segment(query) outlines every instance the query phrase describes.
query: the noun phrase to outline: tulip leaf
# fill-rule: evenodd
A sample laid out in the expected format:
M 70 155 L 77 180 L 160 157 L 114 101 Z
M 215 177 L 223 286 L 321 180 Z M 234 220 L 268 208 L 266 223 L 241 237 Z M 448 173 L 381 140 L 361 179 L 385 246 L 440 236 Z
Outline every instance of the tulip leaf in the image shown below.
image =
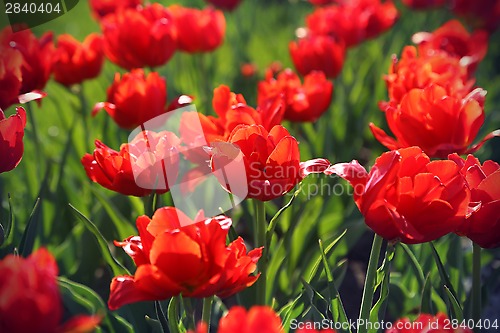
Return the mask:
M 324 249 L 321 240 L 318 240 L 320 250 L 323 264 L 328 283 L 328 287 L 330 303 L 330 310 L 332 313 L 334 321 L 343 323 L 348 322 L 348 319 L 339 293 L 335 285 L 334 279 Z M 351 332 L 350 327 L 348 332 Z
M 10 193 L 8 193 L 9 215 L 5 229 L 0 223 L 0 227 L 2 234 L 3 232 L 3 238 L 0 238 L 0 248 L 2 248 L 11 245 L 13 242 L 14 234 L 13 230 L 15 229 L 15 219 L 13 211 L 12 200 Z
M 112 270 L 115 276 L 124 275 L 130 275 L 129 271 L 113 257 L 113 256 L 104 237 L 94 223 L 93 223 L 77 209 L 73 205 L 69 204 L 70 207 L 78 218 L 81 220 L 86 227 L 96 238 L 102 254 L 106 262 Z
M 19 247 L 19 253 L 25 257 L 32 253 L 38 227 L 38 223 L 40 218 L 40 203 L 41 199 L 37 198 L 32 211 L 29 218 L 28 222 L 22 237 Z
M 305 289 L 305 294 L 307 297 L 309 308 L 309 310 L 312 310 L 313 321 L 322 321 L 326 318 L 322 311 L 317 307 L 322 303 L 325 308 L 328 307 L 328 303 L 324 297 L 307 282 L 303 279 L 300 279 Z
M 157 322 L 159 322 L 161 328 L 163 333 L 170 333 L 169 327 L 169 323 L 168 323 L 163 310 L 160 301 L 155 301 L 154 303 L 155 307 L 155 311 L 158 319 Z
M 421 302 L 421 313 L 434 313 L 431 296 L 432 294 L 432 284 L 430 280 L 430 273 L 425 280 L 424 286 L 422 291 Z
M 406 244 L 402 243 L 399 243 L 399 246 L 403 249 L 409 260 L 409 263 L 417 278 L 418 283 L 419 285 L 419 289 L 423 289 L 426 282 L 422 268 L 410 247 Z
M 145 319 L 147 323 L 151 328 L 152 329 L 152 333 L 161 333 L 165 332 L 163 329 L 161 324 L 160 321 L 152 318 L 147 315 L 146 314 Z
M 458 322 L 460 322 L 464 319 L 463 310 L 461 306 L 453 295 L 449 288 L 446 286 L 444 286 L 444 289 L 447 296 L 451 304 L 451 308 L 453 315 L 454 318 L 458 320 Z
M 372 308 L 370 312 L 370 322 L 378 322 L 385 317 L 385 311 L 387 307 L 387 302 L 389 294 L 390 278 L 390 271 L 392 262 L 394 258 L 395 252 L 395 248 L 393 244 L 389 243 L 387 246 L 384 260 L 381 266 L 377 271 L 377 282 L 375 288 L 376 289 L 380 286 L 380 293 L 379 298 L 375 304 Z M 369 332 L 375 332 L 375 329 L 370 329 Z
M 429 242 L 432 252 L 434 258 L 437 266 L 443 288 L 448 289 L 451 294 L 452 294 L 453 298 L 458 299 L 457 297 L 457 293 L 455 291 L 444 266 L 441 260 L 437 251 L 432 242 Z M 452 310 L 448 307 L 449 309 L 447 310 Z

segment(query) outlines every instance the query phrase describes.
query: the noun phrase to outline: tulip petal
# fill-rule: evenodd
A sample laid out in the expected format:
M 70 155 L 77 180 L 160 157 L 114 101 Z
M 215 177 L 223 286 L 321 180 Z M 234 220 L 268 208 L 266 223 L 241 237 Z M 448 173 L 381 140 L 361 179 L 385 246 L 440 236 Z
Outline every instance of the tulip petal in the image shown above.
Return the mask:
M 372 133 L 377 140 L 383 145 L 390 150 L 394 150 L 400 148 L 400 146 L 398 142 L 393 138 L 389 136 L 386 132 L 372 123 L 371 122 L 369 126 Z

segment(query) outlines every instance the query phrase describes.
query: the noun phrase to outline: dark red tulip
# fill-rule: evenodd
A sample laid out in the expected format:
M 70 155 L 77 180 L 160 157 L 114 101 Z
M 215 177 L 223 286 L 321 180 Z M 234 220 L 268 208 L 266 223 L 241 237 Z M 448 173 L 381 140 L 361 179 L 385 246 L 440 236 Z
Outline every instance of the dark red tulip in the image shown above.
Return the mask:
M 21 53 L 15 49 L 0 47 L 0 110 L 8 107 L 13 104 L 18 103 L 18 97 L 22 83 L 22 70 L 23 58 Z
M 332 78 L 336 77 L 340 72 L 344 63 L 345 49 L 344 42 L 329 36 L 323 35 L 309 35 L 296 41 L 290 42 L 289 49 L 293 62 L 297 71 L 304 76 L 314 71 L 322 71 L 327 77 Z
M 240 4 L 241 0 L 204 0 L 207 2 L 215 6 L 224 10 L 232 11 L 233 10 Z
M 460 229 L 465 221 L 470 200 L 470 192 L 460 172 L 460 168 L 453 162 L 448 160 L 437 160 L 431 162 L 428 156 L 418 147 L 412 147 L 388 152 L 381 155 L 376 161 L 369 173 L 356 161 L 336 164 L 326 169 L 325 174 L 335 174 L 349 181 L 354 189 L 354 200 L 365 219 L 366 224 L 377 234 L 389 241 L 399 241 L 410 244 L 429 242 L 449 233 L 455 232 Z
M 103 108 L 113 119 L 120 127 L 129 129 L 140 126 L 149 120 L 165 113 L 165 106 L 167 99 L 166 81 L 156 72 L 150 72 L 147 76 L 142 69 L 135 69 L 121 77 L 119 73 L 115 74 L 114 81 L 107 91 L 107 101 L 96 104 L 92 112 L 93 117 Z
M 102 18 L 109 14 L 113 13 L 129 8 L 135 8 L 142 3 L 142 0 L 89 0 L 89 5 L 94 16 L 98 19 Z
M 13 169 L 18 165 L 22 158 L 24 150 L 23 140 L 24 134 L 24 130 L 26 123 L 26 112 L 22 107 L 18 107 L 16 114 L 6 118 L 1 109 L 0 112 L 0 157 L 1 155 L 0 164 L 0 173 L 9 171 Z
M 500 165 L 494 161 L 488 160 L 481 165 L 480 161 L 472 155 L 468 155 L 465 161 L 456 154 L 448 156 L 461 168 L 461 173 L 465 179 L 471 192 L 471 201 L 469 205 L 470 211 L 470 216 L 468 216 L 465 223 L 458 233 L 467 237 L 484 248 L 495 248 L 500 247 L 500 193 L 499 189 L 500 179 Z
M 177 30 L 177 43 L 178 49 L 189 53 L 204 52 L 209 52 L 214 50 L 220 46 L 223 42 L 225 34 L 226 21 L 223 12 L 214 9 L 210 7 L 202 10 L 193 8 L 183 7 L 178 4 L 168 7 L 174 19 Z
M 23 258 L 17 255 L 10 254 L 0 261 L 0 332 L 19 333 L 33 332 L 48 333 L 78 333 L 93 332 L 101 320 L 100 316 L 86 316 L 82 315 L 74 317 L 63 323 L 63 314 L 65 310 L 57 281 L 58 269 L 55 259 L 46 249 L 42 248 L 32 253 L 28 258 Z
M 421 10 L 428 9 L 436 7 L 444 6 L 447 2 L 447 0 L 402 0 L 403 3 L 407 6 L 413 9 Z
M 81 161 L 89 178 L 93 181 L 110 190 L 126 195 L 142 197 L 154 192 L 162 194 L 169 190 L 169 182 L 176 179 L 179 166 L 179 155 L 178 148 L 180 141 L 173 133 L 144 131 L 139 133 L 130 143 L 123 144 L 118 151 L 113 150 L 98 140 L 95 141 L 96 148 L 92 154 L 86 154 Z
M 113 311 L 126 304 L 149 300 L 161 300 L 180 294 L 184 297 L 193 297 L 200 298 L 216 295 L 220 297 L 228 297 L 250 286 L 257 280 L 258 276 L 252 275 L 262 254 L 262 247 L 247 252 L 243 239 L 239 238 L 226 246 L 226 238 L 232 222 L 230 218 L 223 216 L 206 219 L 200 214 L 193 220 L 174 207 L 165 207 L 157 210 L 152 217 L 142 216 L 137 219 L 138 236 L 132 236 L 121 242 L 115 242 L 116 246 L 122 247 L 132 258 L 137 266 L 135 276 L 118 276 L 113 278 L 108 306 Z
M 113 62 L 126 69 L 161 66 L 167 62 L 172 56 L 176 50 L 177 38 L 177 34 L 175 24 L 170 12 L 164 7 L 157 3 L 143 7 L 139 7 L 136 9 L 128 9 L 107 15 L 101 22 L 101 25 L 104 37 L 104 50 L 107 57 Z
M 57 40 L 57 48 L 54 57 L 55 57 L 53 67 L 55 80 L 60 83 L 67 86 L 80 83 L 85 80 L 97 77 L 101 71 L 104 60 L 103 47 L 103 41 L 101 36 L 94 33 L 87 36 L 81 44 L 69 34 L 60 35 Z
M 258 103 L 260 104 L 269 99 L 282 95 L 284 99 L 286 106 L 284 118 L 293 121 L 316 121 L 328 108 L 331 101 L 333 90 L 333 83 L 327 80 L 325 76 L 322 72 L 312 72 L 305 76 L 303 85 L 298 77 L 291 69 L 286 69 L 275 78 L 272 71 L 268 70 L 266 74 L 266 79 L 258 83 Z

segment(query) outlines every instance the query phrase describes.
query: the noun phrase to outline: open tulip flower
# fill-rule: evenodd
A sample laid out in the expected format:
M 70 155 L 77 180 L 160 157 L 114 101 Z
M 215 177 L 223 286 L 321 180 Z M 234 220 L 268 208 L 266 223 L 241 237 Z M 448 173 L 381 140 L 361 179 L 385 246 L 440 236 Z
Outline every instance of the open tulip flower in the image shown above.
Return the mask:
M 470 191 L 460 173 L 460 167 L 450 160 L 444 160 L 430 161 L 429 157 L 417 146 L 393 151 L 387 152 L 378 157 L 369 173 L 356 161 L 336 164 L 328 168 L 325 174 L 335 174 L 349 181 L 354 189 L 354 200 L 365 219 L 366 224 L 378 235 L 391 242 L 399 241 L 409 244 L 429 242 L 447 234 L 459 230 L 465 220 L 470 199 Z
M 340 72 L 344 63 L 345 51 L 345 46 L 343 40 L 326 35 L 318 35 L 306 33 L 306 36 L 300 36 L 299 40 L 290 42 L 289 49 L 295 68 L 300 74 L 304 76 L 314 71 L 321 71 L 329 78 L 335 78 Z
M 102 46 L 102 37 L 94 33 L 87 36 L 81 44 L 70 35 L 66 34 L 60 35 L 57 40 L 57 48 L 55 52 L 53 68 L 55 80 L 60 83 L 67 86 L 80 83 L 85 80 L 93 78 L 99 75 L 104 61 L 104 56 Z
M 152 72 L 146 75 L 142 69 L 136 69 L 120 77 L 119 73 L 115 74 L 114 81 L 107 91 L 107 101 L 98 103 L 94 107 L 92 114 L 94 116 L 103 108 L 113 119 L 120 127 L 129 129 L 143 125 L 147 121 L 156 117 L 166 112 L 165 107 L 167 100 L 166 82 L 158 73 Z
M 477 28 L 485 29 L 492 34 L 500 25 L 500 3 L 496 0 L 480 0 L 476 1 L 460 0 L 453 0 L 451 6 L 451 8 L 454 14 L 463 18 L 469 23 Z
M 176 49 L 176 45 L 177 33 L 174 21 L 169 11 L 164 7 L 157 3 L 143 7 L 139 7 L 135 9 L 127 9 L 110 14 L 105 17 L 100 21 L 104 37 L 104 50 L 107 57 L 116 64 L 128 70 L 136 68 L 161 66 L 167 62 L 173 55 Z
M 6 118 L 2 110 L 0 108 L 0 157 L 1 155 L 0 164 L 0 173 L 6 172 L 12 170 L 18 165 L 22 158 L 24 149 L 23 140 L 24 134 L 24 130 L 26 123 L 26 112 L 22 107 L 18 107 L 16 114 Z
M 268 201 L 282 196 L 287 193 L 306 176 L 311 173 L 319 173 L 324 171 L 330 163 L 324 159 L 317 159 L 300 163 L 300 154 L 297 140 L 281 125 L 274 126 L 269 133 L 262 125 L 240 125 L 235 128 L 226 142 L 218 142 L 212 143 L 211 156 L 211 166 L 214 171 L 227 165 L 242 151 L 247 179 L 248 197 L 257 199 L 261 201 Z M 222 186 L 231 193 L 231 188 L 225 179 L 217 174 Z
M 64 307 L 57 280 L 58 270 L 57 264 L 53 256 L 46 249 L 42 248 L 36 251 L 26 258 L 11 254 L 0 260 L 0 332 L 11 333 L 41 332 L 48 333 L 82 333 L 94 331 L 101 320 L 100 316 L 88 316 L 82 315 L 74 317 L 63 323 L 63 317 Z
M 389 70 L 389 74 L 384 77 L 388 89 L 388 93 L 390 101 L 396 103 L 400 103 L 404 95 L 414 88 L 418 88 L 422 89 L 432 84 L 439 85 L 446 89 L 447 94 L 459 98 L 463 98 L 470 92 L 474 83 L 474 79 L 469 79 L 467 67 L 461 65 L 460 59 L 443 52 L 434 53 L 431 55 L 419 54 L 416 47 L 412 46 L 406 46 L 403 50 L 402 55 L 400 59 L 394 58 Z M 385 104 L 381 102 L 381 109 L 385 109 Z
M 316 121 L 328 108 L 331 101 L 333 90 L 333 83 L 327 80 L 324 73 L 315 71 L 305 76 L 303 85 L 300 81 L 299 77 L 290 69 L 286 69 L 275 78 L 273 73 L 270 69 L 266 73 L 266 79 L 258 83 L 258 105 L 270 98 L 275 98 L 282 94 L 286 104 L 284 118 L 293 121 Z
M 328 35 L 335 36 L 345 42 L 346 47 L 352 47 L 367 39 L 375 37 L 392 27 L 397 21 L 399 14 L 396 7 L 392 1 L 368 0 L 343 0 L 329 6 L 321 7 L 317 8 L 313 13 L 307 16 L 306 20 L 307 26 L 313 34 Z
M 413 35 L 412 40 L 415 44 L 418 44 L 418 52 L 422 55 L 431 56 L 436 53 L 443 52 L 450 56 L 460 59 L 460 63 L 467 66 L 469 70 L 469 74 L 473 73 L 478 64 L 486 55 L 488 47 L 488 33 L 483 30 L 477 30 L 470 34 L 462 24 L 457 20 L 450 20 L 431 33 L 427 32 L 420 32 Z
M 181 5 L 173 5 L 168 8 L 173 16 L 177 31 L 177 43 L 178 49 L 189 53 L 204 52 L 209 52 L 214 50 L 221 45 L 224 39 L 226 23 L 223 12 L 214 9 L 210 7 L 202 10 L 180 6 Z
M 253 284 L 259 276 L 251 274 L 256 270 L 256 265 L 262 253 L 262 247 L 247 252 L 243 239 L 239 238 L 226 246 L 226 237 L 232 222 L 230 218 L 223 216 L 205 219 L 200 213 L 192 220 L 179 210 L 173 207 L 165 207 L 157 210 L 152 217 L 142 216 L 137 219 L 138 236 L 132 236 L 122 242 L 115 242 L 115 245 L 122 247 L 132 258 L 137 266 L 135 276 L 118 276 L 113 279 L 108 304 L 110 309 L 114 310 L 126 304 L 149 300 L 160 300 L 181 294 L 185 297 L 203 298 L 211 296 L 228 297 Z
M 94 16 L 98 19 L 102 18 L 109 14 L 117 12 L 123 10 L 127 8 L 135 8 L 142 3 L 142 0 L 89 0 L 89 5 Z
M 93 181 L 110 190 L 123 194 L 141 197 L 154 193 L 166 193 L 169 189 L 169 182 L 172 183 L 177 178 L 179 158 L 178 148 L 180 141 L 173 133 L 164 131 L 157 133 L 149 131 L 139 133 L 132 141 L 121 146 L 120 151 L 116 151 L 108 147 L 99 140 L 95 142 L 96 148 L 92 154 L 86 154 L 81 161 L 89 178 Z
M 499 189 L 500 179 L 500 165 L 494 161 L 488 160 L 481 165 L 480 161 L 472 155 L 468 155 L 465 161 L 456 154 L 448 156 L 461 168 L 461 173 L 464 177 L 471 192 L 470 214 L 467 218 L 465 223 L 458 233 L 467 237 L 479 245 L 484 248 L 493 248 L 500 247 L 500 193 Z
M 462 99 L 447 95 L 446 89 L 437 85 L 432 85 L 422 89 L 413 89 L 403 97 L 399 106 L 392 103 L 386 104 L 385 116 L 388 124 L 396 139 L 388 136 L 384 131 L 373 124 L 370 124 L 370 129 L 377 140 L 389 149 L 395 149 L 413 146 L 420 146 L 430 157 L 445 157 L 449 154 L 456 153 L 462 154 L 475 152 L 488 140 L 495 136 L 500 135 L 499 131 L 494 131 L 477 144 L 471 147 L 484 121 L 484 111 L 483 107 L 486 91 L 478 88 Z
M 23 61 L 22 54 L 18 51 L 14 49 L 2 47 L 0 45 L 0 109 L 4 109 L 18 102 L 18 97 L 22 82 L 21 68 Z

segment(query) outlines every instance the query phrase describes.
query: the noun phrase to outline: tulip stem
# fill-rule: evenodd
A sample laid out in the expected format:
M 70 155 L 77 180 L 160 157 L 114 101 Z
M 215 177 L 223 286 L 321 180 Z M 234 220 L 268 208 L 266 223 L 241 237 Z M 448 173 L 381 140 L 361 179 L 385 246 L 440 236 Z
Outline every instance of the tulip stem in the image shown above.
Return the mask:
M 481 302 L 482 304 L 481 297 L 481 247 L 477 243 L 473 242 L 473 265 L 472 288 L 471 294 L 472 300 L 472 317 L 475 323 L 478 323 L 481 318 Z
M 211 317 L 212 305 L 214 298 L 214 296 L 210 296 L 203 299 L 202 319 L 202 321 L 206 323 L 207 327 L 207 331 L 210 332 L 210 325 Z
M 143 198 L 144 208 L 144 214 L 148 216 L 148 217 L 152 217 L 156 209 L 157 195 L 154 191 L 153 193 Z
M 266 282 L 267 261 L 268 249 L 266 245 L 266 238 L 267 226 L 265 208 L 265 203 L 256 199 L 254 200 L 255 206 L 256 221 L 255 228 L 255 247 L 264 247 L 262 256 L 258 263 L 258 269 L 260 273 L 260 276 L 256 282 L 257 294 L 257 304 L 262 305 L 266 305 Z
M 361 308 L 358 322 L 360 323 L 358 329 L 358 333 L 367 333 L 367 324 L 370 318 L 370 313 L 372 305 L 374 293 L 374 289 L 377 272 L 378 263 L 383 242 L 383 238 L 376 234 L 375 234 L 372 246 L 368 264 L 364 287 L 361 304 Z

